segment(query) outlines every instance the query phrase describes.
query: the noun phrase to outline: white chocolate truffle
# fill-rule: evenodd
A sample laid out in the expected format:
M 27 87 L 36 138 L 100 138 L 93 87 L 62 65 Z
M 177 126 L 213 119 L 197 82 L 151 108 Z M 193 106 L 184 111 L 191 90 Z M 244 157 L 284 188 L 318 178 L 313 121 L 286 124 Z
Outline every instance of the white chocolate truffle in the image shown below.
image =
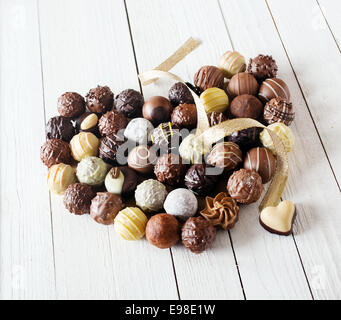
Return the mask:
M 100 158 L 91 156 L 86 156 L 88 157 L 83 158 L 79 164 L 78 163 L 76 174 L 78 179 L 81 183 L 85 183 L 94 186 L 98 186 L 102 184 L 106 176 L 108 168 L 107 164 Z
M 194 134 L 189 134 L 182 142 L 179 147 L 179 152 L 181 157 L 186 160 L 189 161 L 194 164 L 198 163 L 202 163 L 202 159 L 204 155 L 210 152 L 210 150 L 209 146 L 205 146 L 204 143 L 200 142 L 196 139 Z
M 64 194 L 65 191 L 70 184 L 74 183 L 76 179 L 74 170 L 70 165 L 66 165 L 62 163 L 58 164 L 52 165 L 48 172 L 47 183 L 49 190 L 54 193 L 59 195 Z
M 70 147 L 72 154 L 73 158 L 78 161 L 81 161 L 84 157 L 89 156 L 97 156 L 98 152 L 99 143 L 99 139 L 92 133 L 88 132 L 80 132 L 80 133 L 76 135 L 71 139 L 70 143 Z
M 108 192 L 119 195 L 121 194 L 124 182 L 124 178 L 125 179 L 123 174 L 122 171 L 119 171 L 118 177 L 116 177 L 109 171 L 110 172 L 106 175 L 104 183 L 106 188 Z
M 138 144 L 144 144 L 146 145 L 151 139 L 151 135 L 154 129 L 152 123 L 148 120 L 144 118 L 135 118 L 130 121 L 126 128 L 124 132 L 124 136 L 129 140 L 136 142 Z

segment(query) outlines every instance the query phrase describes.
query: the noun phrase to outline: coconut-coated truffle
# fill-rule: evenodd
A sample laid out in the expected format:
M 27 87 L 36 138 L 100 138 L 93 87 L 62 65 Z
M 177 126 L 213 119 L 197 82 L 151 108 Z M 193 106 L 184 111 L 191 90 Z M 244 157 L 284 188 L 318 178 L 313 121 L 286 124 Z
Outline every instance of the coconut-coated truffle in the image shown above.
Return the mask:
M 89 185 L 82 183 L 76 183 L 68 186 L 65 192 L 63 202 L 66 208 L 69 212 L 74 214 L 79 215 L 90 213 L 90 209 L 91 201 L 96 195 L 95 193 Z

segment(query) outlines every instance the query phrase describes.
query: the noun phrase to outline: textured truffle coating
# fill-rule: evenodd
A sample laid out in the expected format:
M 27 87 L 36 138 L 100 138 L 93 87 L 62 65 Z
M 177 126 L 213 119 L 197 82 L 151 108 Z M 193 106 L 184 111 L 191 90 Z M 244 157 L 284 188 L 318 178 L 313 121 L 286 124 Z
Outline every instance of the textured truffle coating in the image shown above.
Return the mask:
M 196 127 L 197 123 L 197 110 L 195 104 L 191 104 L 186 103 L 178 105 L 176 108 L 175 107 L 172 113 L 171 118 L 172 125 L 176 128 L 183 128 L 192 129 Z
M 153 125 L 156 126 L 160 124 L 169 120 L 172 112 L 173 108 L 170 102 L 167 98 L 160 96 L 154 96 L 150 98 L 144 103 L 142 110 L 143 117 L 152 122 Z
M 114 96 L 112 91 L 111 91 L 109 87 L 105 86 L 97 86 L 96 88 L 90 89 L 90 90 L 86 96 L 86 103 L 89 110 L 96 113 L 101 114 L 112 109 L 113 105 L 113 100 Z
M 45 142 L 42 146 L 40 150 L 40 156 L 42 161 L 46 166 L 50 168 L 52 165 L 60 163 L 71 164 L 72 160 L 71 151 L 68 143 L 62 140 L 58 139 L 50 139 Z
M 60 139 L 64 141 L 69 142 L 75 134 L 76 134 L 75 129 L 70 119 L 61 116 L 57 116 L 50 119 L 49 120 L 46 126 L 45 130 L 46 134 L 46 138 L 49 139 L 55 138 L 56 139 Z
M 118 133 L 119 130 L 123 129 L 127 126 L 128 122 L 127 118 L 121 113 L 115 110 L 111 110 L 113 111 L 109 111 L 103 115 L 102 116 L 99 121 L 98 126 L 101 136 L 105 136 L 109 135 L 113 133 Z
M 256 57 L 252 59 L 249 60 L 249 62 L 247 70 L 249 73 L 253 74 L 256 79 L 260 82 L 261 82 L 268 78 L 275 78 L 277 74 L 278 68 L 276 63 L 272 56 L 264 55 L 261 54 Z
M 67 210 L 71 213 L 78 215 L 86 214 L 90 212 L 91 201 L 96 195 L 95 193 L 89 185 L 82 183 L 76 183 L 68 186 L 65 192 L 63 202 Z
M 278 98 L 274 98 L 268 102 L 265 106 L 264 111 L 264 120 L 269 124 L 271 124 L 277 122 L 281 122 L 288 126 L 291 124 L 294 119 L 295 116 L 295 112 L 293 110 L 293 105 L 287 100 L 283 98 L 279 97 Z
M 229 94 L 233 97 L 240 95 L 246 94 L 253 95 L 257 95 L 259 86 L 254 76 L 248 73 L 238 73 L 232 77 L 228 85 L 227 89 Z
M 142 108 L 144 103 L 144 99 L 143 95 L 139 92 L 133 89 L 127 89 L 123 91 L 118 95 L 117 95 L 114 101 L 114 106 L 116 110 L 124 114 L 126 117 L 130 118 L 134 118 L 142 115 Z
M 81 115 L 81 114 L 85 112 L 85 102 L 83 97 L 79 94 L 75 92 L 67 92 L 63 94 L 58 98 L 57 107 L 58 111 L 60 115 L 66 117 L 70 118 L 74 118 Z
M 87 156 L 82 159 L 78 164 L 76 173 L 77 177 L 80 182 L 95 186 L 99 186 L 103 183 L 107 173 L 108 167 L 105 162 L 101 159 L 97 157 L 91 156 Z
M 159 157 L 154 167 L 154 172 L 158 180 L 159 181 L 170 185 L 174 185 L 179 184 L 182 180 L 186 170 L 186 165 L 182 163 L 182 159 L 178 155 L 172 154 L 164 154 Z
M 262 130 L 261 128 L 253 127 L 251 128 L 245 129 L 232 133 L 229 137 L 228 135 L 227 140 L 235 143 L 238 144 L 241 149 L 245 151 L 260 144 L 259 137 L 259 135 Z
M 169 99 L 174 108 L 175 107 L 181 104 L 194 104 L 194 99 L 191 93 L 185 84 L 181 83 L 182 82 L 177 82 L 170 88 L 169 93 Z
M 247 118 L 258 119 L 262 113 L 263 111 L 263 105 L 261 101 L 253 95 L 243 94 L 244 95 L 240 95 L 233 99 L 233 100 L 230 107 L 230 111 L 233 116 L 239 118 Z
M 99 150 L 99 157 L 109 164 L 112 165 L 117 165 L 118 161 L 116 160 L 120 159 L 123 154 L 122 155 L 120 154 L 121 150 L 120 147 L 124 144 L 126 140 L 121 136 L 123 135 L 115 134 L 114 133 L 100 139 Z
M 215 87 L 223 89 L 224 87 L 224 77 L 222 72 L 217 67 L 213 66 L 202 66 L 204 67 L 200 68 L 194 76 L 194 85 L 200 88 L 202 92 L 206 90 L 206 89 Z
M 222 142 L 217 144 L 216 144 L 208 156 L 206 161 L 209 165 L 220 167 L 218 168 L 223 168 L 227 171 L 234 169 L 241 163 L 242 159 L 242 153 L 237 144 L 230 142 Z
M 207 115 L 209 122 L 210 126 L 213 126 L 221 123 L 227 120 L 227 117 L 221 112 L 216 112 L 214 111 L 207 114 Z

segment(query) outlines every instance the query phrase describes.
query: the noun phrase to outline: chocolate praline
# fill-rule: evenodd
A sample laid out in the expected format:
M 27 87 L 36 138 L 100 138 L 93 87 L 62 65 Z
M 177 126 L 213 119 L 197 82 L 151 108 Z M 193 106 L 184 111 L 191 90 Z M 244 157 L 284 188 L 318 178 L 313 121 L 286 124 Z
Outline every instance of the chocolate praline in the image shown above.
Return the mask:
M 196 106 L 197 105 L 193 104 L 184 103 L 179 105 L 175 108 L 174 109 L 171 116 L 171 121 L 172 125 L 176 128 L 183 128 L 192 129 L 196 127 L 197 123 L 197 111 Z
M 151 137 L 152 141 L 155 146 L 155 147 L 159 148 L 161 153 L 176 152 L 182 140 L 181 134 L 179 130 L 173 128 L 171 122 L 166 122 L 168 123 L 163 123 L 158 126 L 154 129 L 152 134 Z
M 108 86 L 97 86 L 96 88 L 90 89 L 87 95 L 86 96 L 86 103 L 89 110 L 98 114 L 103 114 L 108 111 L 112 109 L 113 105 L 113 101 L 114 95 L 113 93 Z
M 120 160 L 121 158 L 123 161 L 124 154 L 123 149 L 119 149 L 126 141 L 122 135 L 116 134 L 111 134 L 107 136 L 100 139 L 99 150 L 99 157 L 109 164 L 112 165 L 116 165 L 120 162 L 122 164 Z
M 227 120 L 227 117 L 221 112 L 216 112 L 214 111 L 207 114 L 207 115 L 210 127 L 221 123 Z
M 271 99 L 281 97 L 287 100 L 290 100 L 290 92 L 288 87 L 284 81 L 278 78 L 269 78 L 271 79 L 266 79 L 261 85 L 259 90 L 258 97 L 263 103 L 265 103 L 271 100 Z
M 51 166 L 59 163 L 70 164 L 71 164 L 72 160 L 72 157 L 70 148 L 68 143 L 62 140 L 58 139 L 50 139 L 45 142 L 42 146 L 40 150 L 40 156 L 41 160 L 46 166 L 50 168 Z
M 96 135 L 97 136 L 99 136 L 98 123 L 98 119 L 99 121 L 97 114 L 92 112 L 85 112 L 79 117 L 75 120 L 75 123 L 77 132 L 90 132 Z
M 71 213 L 78 215 L 86 214 L 90 213 L 91 200 L 97 195 L 95 193 L 89 185 L 82 183 L 76 183 L 68 186 L 65 192 L 63 202 L 67 210 Z
M 271 124 L 277 122 L 281 122 L 288 126 L 291 124 L 295 117 L 295 112 L 294 112 L 292 103 L 285 99 L 280 97 L 271 99 L 265 106 L 263 115 L 265 123 Z
M 85 109 L 85 102 L 83 97 L 79 94 L 75 92 L 67 92 L 63 94 L 58 98 L 57 107 L 58 111 L 60 115 L 66 117 L 70 118 L 74 118 L 84 113 Z
M 245 151 L 253 147 L 260 145 L 259 137 L 260 133 L 262 130 L 262 128 L 252 127 L 253 128 L 244 129 L 233 133 L 229 136 L 226 139 L 239 145 L 240 148 L 244 151 Z
M 254 58 L 249 60 L 247 71 L 253 75 L 259 82 L 261 82 L 268 78 L 275 78 L 277 74 L 278 68 L 276 63 L 272 56 L 261 54 Z
M 209 88 L 215 87 L 223 89 L 224 87 L 224 78 L 223 74 L 220 69 L 214 66 L 202 66 L 204 67 L 200 68 L 194 76 L 194 85 L 198 87 L 203 91 L 204 91 Z
M 232 142 L 220 142 L 215 145 L 210 153 L 207 158 L 206 162 L 211 165 L 217 167 L 222 168 L 227 171 L 234 169 L 242 162 L 242 153 L 238 145 Z
M 113 133 L 118 133 L 118 131 L 123 129 L 127 126 L 128 122 L 127 118 L 121 113 L 115 110 L 111 110 L 113 111 L 109 111 L 103 115 L 101 117 L 98 123 L 98 127 L 101 135 L 105 136 L 109 135 Z
M 160 156 L 157 161 L 154 167 L 154 171 L 155 175 L 160 182 L 165 183 L 171 185 L 175 185 L 181 182 L 186 170 L 186 165 L 182 163 L 182 159 L 178 155 L 172 154 L 165 154 Z
M 169 93 L 169 99 L 172 105 L 175 107 L 181 104 L 194 104 L 194 99 L 191 93 L 186 85 L 180 82 L 177 82 L 170 88 Z
M 239 118 L 247 118 L 258 119 L 262 113 L 263 111 L 263 105 L 261 101 L 259 99 L 252 95 L 251 95 L 246 94 L 235 97 L 233 100 L 230 107 L 230 112 L 234 117 Z
M 75 129 L 70 119 L 61 116 L 57 116 L 50 119 L 49 120 L 46 126 L 45 130 L 47 139 L 51 139 L 54 138 L 63 140 L 67 142 L 69 142 L 76 133 Z
M 251 74 L 247 73 L 243 72 L 245 73 L 239 73 L 233 76 L 229 82 L 227 88 L 227 90 L 230 96 L 234 97 L 240 95 L 246 94 L 253 95 L 257 95 L 259 87 L 258 83 L 254 76 Z
M 153 172 L 154 165 L 157 159 L 157 157 L 156 153 L 153 148 L 150 147 L 145 145 L 141 145 L 136 147 L 129 152 L 128 159 L 128 166 L 138 172 L 142 174 L 149 174 Z
M 107 175 L 105 179 L 105 186 L 108 192 L 117 194 L 128 195 L 132 193 L 136 189 L 138 177 L 134 170 L 126 166 L 122 166 L 116 167 L 111 168 Z
M 139 92 L 133 89 L 126 89 L 116 96 L 114 102 L 114 106 L 116 110 L 122 113 L 127 117 L 129 118 L 133 118 L 141 116 L 142 112 L 142 108 L 144 103 L 144 99 L 143 95 Z
M 143 117 L 152 122 L 154 126 L 155 126 L 161 123 L 168 121 L 170 118 L 173 108 L 170 102 L 167 98 L 160 96 L 154 96 L 150 98 L 144 103 L 144 104 L 142 109 Z

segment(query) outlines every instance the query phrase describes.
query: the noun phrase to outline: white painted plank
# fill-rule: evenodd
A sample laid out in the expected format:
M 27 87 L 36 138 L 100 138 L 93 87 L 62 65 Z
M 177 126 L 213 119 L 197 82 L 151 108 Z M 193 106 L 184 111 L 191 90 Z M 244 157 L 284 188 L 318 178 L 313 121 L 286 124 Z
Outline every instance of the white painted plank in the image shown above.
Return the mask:
M 59 95 L 68 90 L 76 91 L 84 95 L 91 88 L 98 84 L 110 86 L 115 94 L 126 88 L 138 88 L 137 76 L 124 5 L 123 1 L 117 0 L 84 1 L 79 0 L 49 1 L 40 1 L 40 12 L 45 93 L 46 99 L 46 112 L 49 118 L 57 113 L 56 102 Z M 117 238 L 112 228 L 94 223 L 89 216 L 76 217 L 69 214 L 63 206 L 61 197 L 53 197 L 52 203 L 55 250 L 57 291 L 58 298 L 113 299 L 156 299 L 177 298 L 176 286 L 169 251 L 156 251 L 144 240 L 135 243 L 129 243 Z
M 0 0 L 0 106 L 1 110 L 0 127 L 1 150 L 0 185 L 1 190 L 0 211 L 0 299 L 54 299 L 55 293 L 53 252 L 50 217 L 49 196 L 45 186 L 46 170 L 39 160 L 39 148 L 44 139 L 44 116 L 38 26 L 36 1 L 18 0 L 9 1 Z
M 297 207 L 297 221 L 294 228 L 295 237 L 312 290 L 314 297 L 324 299 L 340 298 L 341 279 L 340 232 L 341 223 L 340 214 L 341 201 L 339 192 L 314 126 L 300 90 L 276 31 L 273 27 L 271 16 L 267 14 L 267 7 L 264 1 L 225 1 L 221 1 L 223 13 L 228 25 L 235 48 L 250 58 L 260 53 L 272 54 L 276 60 L 279 67 L 279 77 L 287 83 L 290 89 L 293 102 L 296 108 L 296 118 L 291 127 L 296 137 L 296 146 L 290 156 L 290 167 L 289 178 L 284 198 L 294 201 Z M 284 254 L 280 262 L 286 264 L 291 262 L 285 257 L 287 249 L 278 247 L 279 255 Z M 233 237 L 236 249 L 240 246 L 245 246 L 245 242 L 233 233 Z M 295 53 L 293 59 L 307 59 L 308 54 L 304 51 Z M 311 80 L 312 89 L 319 84 L 319 78 L 315 78 Z M 297 72 L 304 74 L 307 70 L 299 67 Z M 268 248 L 269 255 L 275 255 L 274 251 Z M 250 283 L 246 280 L 245 287 L 246 292 Z M 290 18 L 287 11 L 281 18 L 282 21 L 286 15 Z M 328 81 L 331 87 L 335 78 Z M 263 246 L 268 246 L 269 242 L 265 240 Z M 256 298 L 258 293 L 254 291 L 252 295 Z M 305 25 L 301 18 L 301 29 Z M 292 15 L 295 10 L 289 6 Z M 291 23 L 298 18 L 291 17 Z M 243 265 L 239 266 L 243 275 Z

